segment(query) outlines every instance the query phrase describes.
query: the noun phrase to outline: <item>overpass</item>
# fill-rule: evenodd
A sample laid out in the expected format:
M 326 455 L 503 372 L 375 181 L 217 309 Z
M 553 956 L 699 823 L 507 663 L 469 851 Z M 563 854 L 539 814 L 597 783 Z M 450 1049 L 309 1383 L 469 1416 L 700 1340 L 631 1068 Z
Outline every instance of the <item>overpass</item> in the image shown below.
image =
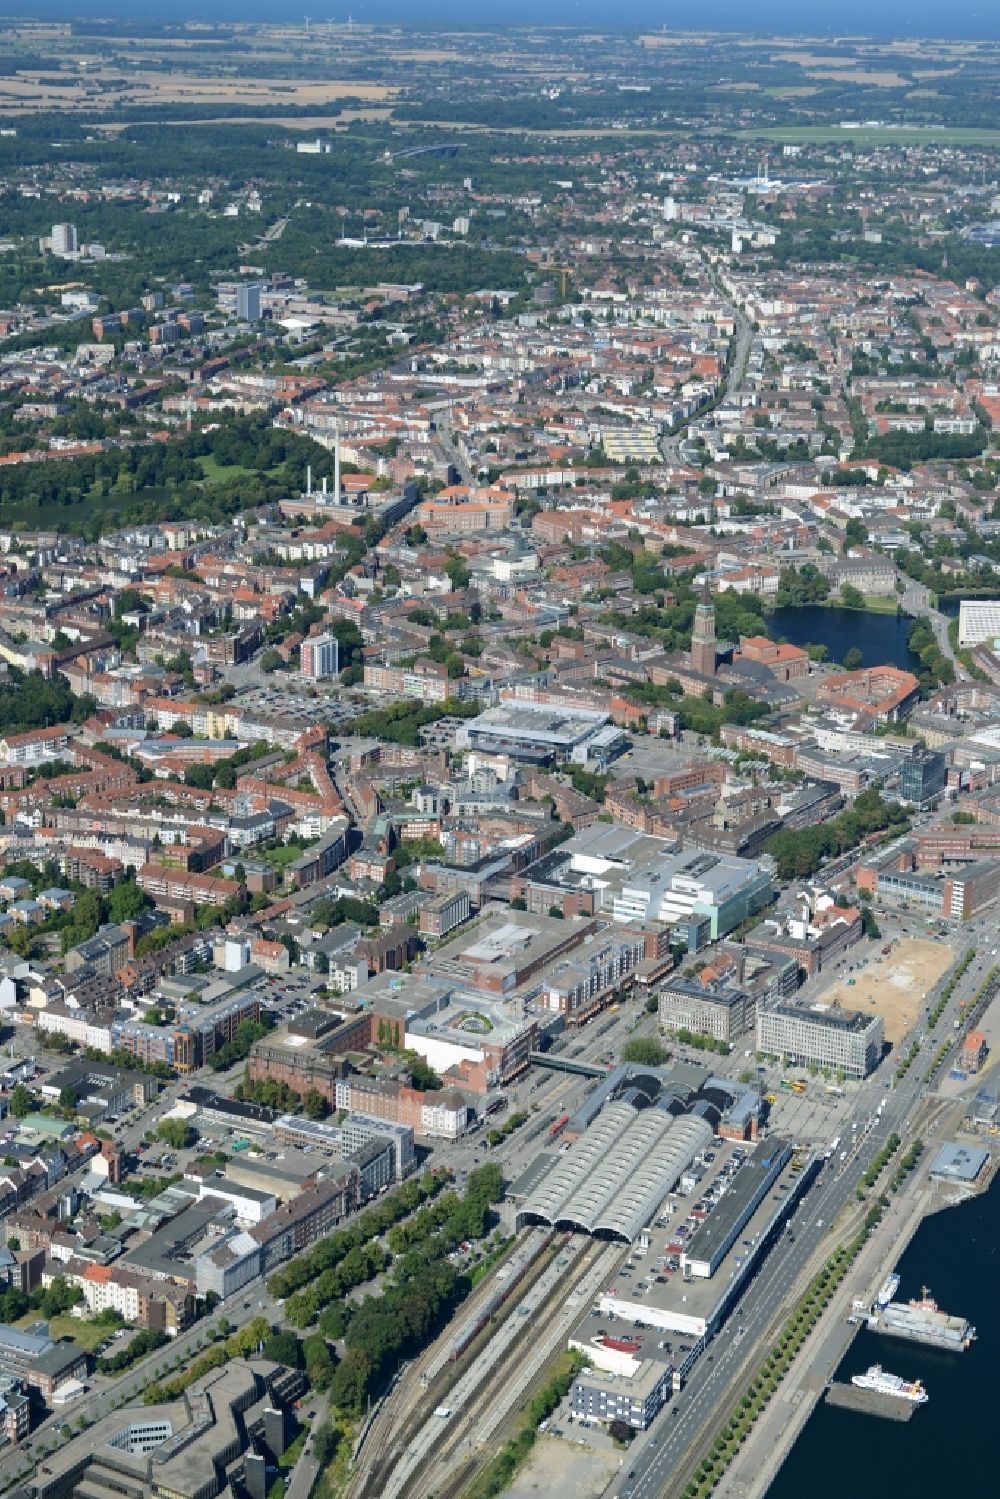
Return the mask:
M 534 1064 L 548 1069 L 591 1078 L 601 1078 L 606 1076 L 608 1071 L 607 1067 L 573 1060 L 540 1052 L 530 1052 L 529 1061 Z

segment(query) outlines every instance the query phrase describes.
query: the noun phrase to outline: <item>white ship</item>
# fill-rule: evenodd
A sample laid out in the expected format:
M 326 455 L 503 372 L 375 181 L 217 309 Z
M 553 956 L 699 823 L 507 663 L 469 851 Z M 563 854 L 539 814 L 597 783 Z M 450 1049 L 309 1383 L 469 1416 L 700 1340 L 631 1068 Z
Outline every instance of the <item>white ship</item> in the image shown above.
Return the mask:
M 896 1375 L 884 1371 L 880 1365 L 874 1364 L 863 1374 L 852 1376 L 852 1385 L 871 1392 L 905 1400 L 914 1404 L 922 1404 L 927 1402 L 929 1398 L 920 1380 L 909 1382 Z
M 891 1302 L 900 1284 L 900 1278 L 898 1274 L 892 1272 L 884 1281 L 876 1297 L 876 1304 L 879 1308 L 883 1308 Z

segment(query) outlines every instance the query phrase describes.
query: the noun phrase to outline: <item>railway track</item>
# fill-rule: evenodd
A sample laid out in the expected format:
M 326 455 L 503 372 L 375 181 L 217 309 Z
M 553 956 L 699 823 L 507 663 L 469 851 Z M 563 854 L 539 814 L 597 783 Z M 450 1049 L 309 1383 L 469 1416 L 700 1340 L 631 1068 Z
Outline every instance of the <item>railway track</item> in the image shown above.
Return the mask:
M 387 1492 L 386 1499 L 428 1499 L 457 1499 L 505 1438 L 508 1427 L 525 1402 L 553 1355 L 564 1346 L 567 1332 L 585 1304 L 592 1300 L 620 1255 L 622 1246 L 590 1241 L 571 1264 L 563 1267 L 526 1329 L 526 1337 L 518 1338 L 485 1368 L 480 1368 L 471 1396 L 439 1432 L 426 1433 L 403 1485 Z M 568 1295 L 564 1289 L 567 1278 L 573 1283 Z M 481 1362 L 490 1355 L 485 1349 Z
M 448 1327 L 407 1370 L 397 1387 L 387 1395 L 374 1418 L 366 1428 L 355 1450 L 355 1469 L 345 1490 L 345 1499 L 383 1499 L 391 1473 L 405 1453 L 411 1439 L 424 1429 L 435 1407 L 445 1399 L 449 1389 L 476 1358 L 476 1351 L 454 1363 L 449 1361 L 449 1351 L 457 1335 L 475 1324 L 495 1293 L 495 1276 L 487 1276 L 463 1305 L 461 1321 Z M 503 1309 L 505 1322 L 545 1272 L 562 1240 L 546 1249 L 545 1242 L 549 1236 L 541 1229 L 526 1229 L 519 1237 L 505 1264 L 521 1251 L 537 1243 L 539 1257 Z

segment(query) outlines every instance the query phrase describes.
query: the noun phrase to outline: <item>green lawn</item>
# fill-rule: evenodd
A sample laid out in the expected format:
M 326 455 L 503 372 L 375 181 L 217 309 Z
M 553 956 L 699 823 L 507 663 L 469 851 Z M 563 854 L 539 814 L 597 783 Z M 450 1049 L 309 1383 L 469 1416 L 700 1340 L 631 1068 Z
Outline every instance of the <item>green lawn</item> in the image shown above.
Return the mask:
M 272 472 L 272 470 L 259 470 L 250 467 L 239 465 L 226 466 L 220 465 L 213 455 L 199 457 L 197 461 L 206 480 L 212 484 L 224 483 L 231 480 L 244 477 L 258 477 L 260 473 Z
M 305 851 L 304 847 L 293 846 L 291 847 L 283 846 L 276 849 L 264 851 L 256 856 L 282 870 L 288 865 L 301 856 Z
M 109 1337 L 116 1329 L 111 1326 L 99 1326 L 67 1314 L 54 1316 L 49 1321 L 50 1334 L 56 1341 L 66 1338 L 70 1339 L 85 1351 L 90 1352 Z M 13 1325 L 23 1329 L 41 1320 L 41 1313 L 32 1310 Z

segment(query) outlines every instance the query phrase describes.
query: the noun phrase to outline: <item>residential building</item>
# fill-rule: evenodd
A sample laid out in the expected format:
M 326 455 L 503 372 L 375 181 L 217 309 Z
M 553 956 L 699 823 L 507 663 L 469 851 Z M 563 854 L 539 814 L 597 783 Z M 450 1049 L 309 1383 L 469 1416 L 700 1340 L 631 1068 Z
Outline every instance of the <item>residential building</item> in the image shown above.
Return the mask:
M 315 680 L 338 675 L 339 671 L 339 640 L 332 634 L 324 634 L 304 639 L 300 647 L 300 668 L 302 676 Z

